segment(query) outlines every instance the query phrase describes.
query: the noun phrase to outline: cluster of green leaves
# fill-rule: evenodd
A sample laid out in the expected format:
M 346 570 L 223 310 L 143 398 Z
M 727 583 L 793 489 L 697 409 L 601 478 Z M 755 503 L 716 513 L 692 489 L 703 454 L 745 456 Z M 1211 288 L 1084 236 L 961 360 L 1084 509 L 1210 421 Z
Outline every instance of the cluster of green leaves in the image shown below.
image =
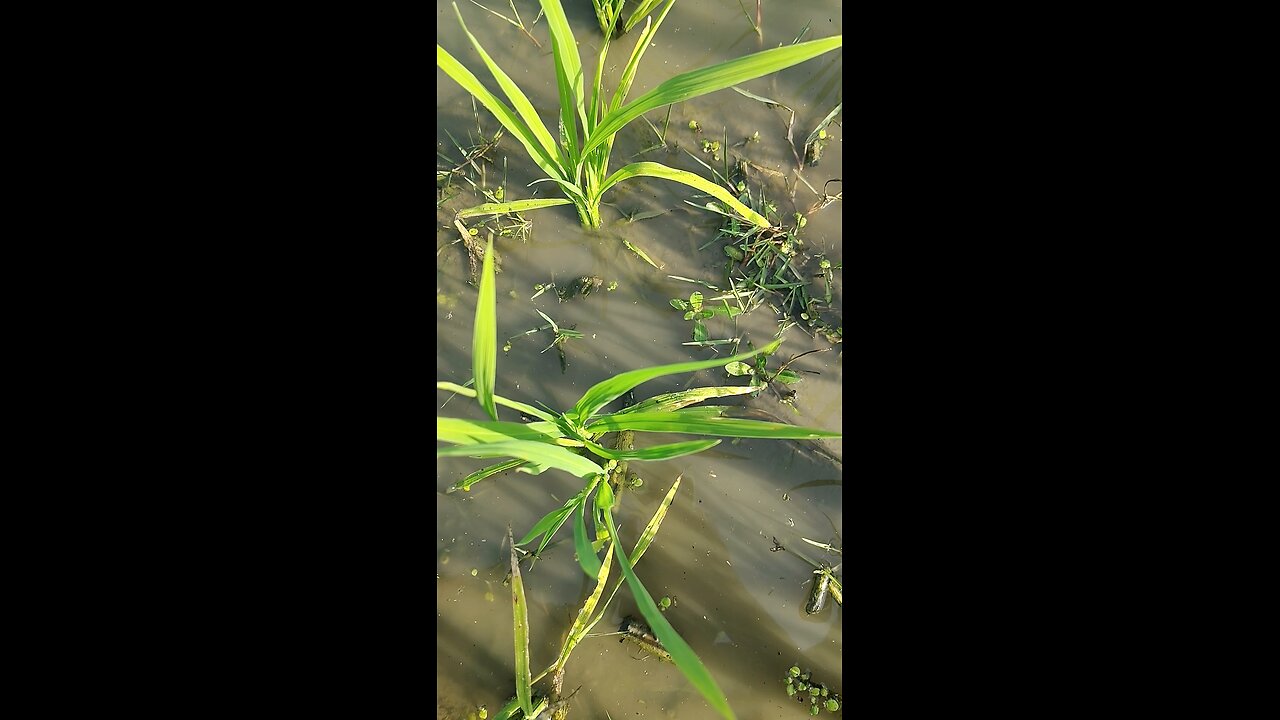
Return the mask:
M 662 0 L 641 0 L 637 5 L 628 19 L 624 22 L 620 21 L 624 8 L 625 0 L 591 0 L 602 32 L 607 36 L 617 37 L 629 32 L 643 19 L 655 10 Z
M 599 207 L 604 193 L 620 182 L 637 177 L 655 177 L 679 182 L 712 196 L 755 225 L 767 227 L 768 221 L 719 185 L 695 174 L 653 162 L 633 162 L 609 174 L 609 161 L 616 134 L 646 112 L 723 89 L 782 70 L 842 46 L 842 35 L 775 48 L 675 76 L 630 102 L 626 102 L 640 62 L 675 0 L 670 0 L 652 17 L 645 17 L 645 27 L 636 42 L 613 96 L 608 99 L 602 86 L 609 41 L 622 13 L 613 14 L 603 42 L 588 103 L 581 57 L 560 0 L 542 0 L 553 48 L 554 67 L 560 102 L 557 136 L 553 136 L 523 91 L 502 71 L 467 28 L 455 3 L 454 8 L 463 31 L 506 96 L 507 103 L 488 90 L 475 75 L 438 44 L 437 65 L 485 107 L 516 138 L 547 177 L 542 181 L 555 182 L 566 198 L 536 199 L 488 204 L 462 211 L 466 214 L 504 213 L 573 203 L 584 226 L 599 227 L 601 223 Z
M 437 388 L 475 398 L 491 420 L 483 421 L 437 417 L 437 440 L 451 445 L 437 449 L 437 457 L 505 458 L 459 481 L 453 489 L 468 489 L 476 482 L 510 469 L 537 475 L 553 468 L 581 478 L 585 484 L 581 491 L 542 518 L 516 545 L 539 541 L 539 553 L 572 516 L 575 548 L 583 571 L 603 585 L 601 560 L 590 542 L 585 519 L 590 515 L 599 535 L 605 529 L 614 555 L 644 617 L 684 675 L 724 717 L 734 717 L 725 696 L 691 648 L 671 626 L 632 569 L 642 548 L 638 545 L 629 556 L 623 549 L 612 515 L 614 493 L 605 475 L 619 460 L 644 461 L 664 460 L 704 451 L 722 441 L 703 439 L 632 449 L 606 448 L 603 435 L 620 431 L 682 433 L 726 437 L 805 439 L 840 437 L 839 433 L 779 423 L 724 417 L 720 407 L 691 407 L 713 398 L 752 392 L 752 387 L 703 387 L 655 396 L 613 413 L 601 413 L 605 406 L 645 382 L 663 376 L 712 368 L 773 351 L 782 343 L 778 338 L 763 348 L 720 359 L 669 364 L 625 372 L 594 385 L 569 409 L 559 413 L 538 408 L 496 394 L 497 362 L 496 305 L 492 239 L 490 235 L 482 267 L 472 342 L 474 390 L 449 382 L 437 382 Z M 518 698 L 527 715 L 532 712 L 527 654 L 527 629 L 517 629 Z M 500 421 L 496 412 L 499 405 L 538 419 L 530 422 Z M 520 640 L 524 640 L 524 657 L 521 661 Z M 522 624 L 517 607 L 516 625 Z
M 741 305 L 730 305 L 728 300 L 737 298 L 732 295 L 724 295 L 705 302 L 702 292 L 693 291 L 687 301 L 679 298 L 674 298 L 669 301 L 670 305 L 677 310 L 684 312 L 684 320 L 693 322 L 692 341 L 689 345 L 706 346 L 720 344 L 732 344 L 738 342 L 734 339 L 716 340 L 708 340 L 708 332 L 703 320 L 710 319 L 718 315 L 730 318 L 735 317 L 743 312 Z M 718 300 L 722 304 L 713 304 Z
M 728 362 L 724 367 L 729 376 L 740 377 L 746 376 L 750 378 L 750 387 L 757 390 L 763 388 L 770 382 L 777 382 L 787 385 L 799 382 L 802 378 L 794 371 L 784 368 L 772 373 L 768 371 L 766 367 L 768 354 L 760 353 L 753 360 L 753 364 L 749 364 L 739 361 Z

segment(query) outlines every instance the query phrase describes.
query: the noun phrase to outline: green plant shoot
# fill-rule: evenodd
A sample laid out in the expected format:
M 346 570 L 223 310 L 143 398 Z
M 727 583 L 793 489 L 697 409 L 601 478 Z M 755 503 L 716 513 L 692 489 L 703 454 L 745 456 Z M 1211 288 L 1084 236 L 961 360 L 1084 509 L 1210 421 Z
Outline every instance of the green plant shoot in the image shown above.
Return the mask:
M 776 72 L 842 47 L 842 35 L 770 49 L 672 77 L 638 98 L 626 103 L 640 61 L 676 0 L 669 0 L 646 21 L 610 99 L 606 95 L 602 81 L 611 37 L 604 37 L 588 101 L 581 58 L 560 0 L 541 0 L 551 37 L 560 106 L 557 138 L 553 136 L 523 92 L 499 66 L 469 31 L 455 2 L 454 9 L 463 32 L 506 97 L 506 102 L 488 90 L 473 73 L 437 43 L 437 65 L 488 110 L 521 143 L 534 163 L 547 175 L 541 182 L 553 182 L 566 197 L 518 205 L 521 209 L 573 203 L 583 226 L 595 228 L 601 226 L 600 207 L 603 195 L 617 183 L 637 177 L 654 177 L 678 182 L 712 196 L 756 226 L 769 227 L 769 220 L 738 200 L 734 193 L 696 174 L 652 162 L 635 162 L 609 172 L 611 151 L 618 132 L 650 110 L 688 100 Z M 461 211 L 469 215 L 512 212 L 517 203 L 491 203 Z

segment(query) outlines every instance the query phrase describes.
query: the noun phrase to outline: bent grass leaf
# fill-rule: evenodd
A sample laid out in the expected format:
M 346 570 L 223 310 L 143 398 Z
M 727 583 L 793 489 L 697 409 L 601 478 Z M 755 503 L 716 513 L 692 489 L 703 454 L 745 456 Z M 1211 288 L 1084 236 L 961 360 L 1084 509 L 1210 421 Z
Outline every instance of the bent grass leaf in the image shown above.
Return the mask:
M 626 430 L 699 434 L 729 437 L 795 439 L 840 438 L 842 433 L 785 424 L 733 418 L 696 416 L 680 411 L 660 413 L 635 413 L 620 415 L 602 416 L 586 428 L 589 432 L 596 433 Z
M 557 416 L 521 402 L 511 400 L 495 394 L 493 397 L 496 404 L 511 408 L 531 416 L 537 417 L 549 422 L 556 422 Z M 437 389 L 445 390 L 468 397 L 477 397 L 476 391 L 450 382 L 437 382 Z
M 579 563 L 587 577 L 595 577 L 600 571 L 600 562 L 587 539 L 584 516 L 588 503 L 584 502 L 574 511 L 574 543 Z
M 631 555 L 632 565 L 637 564 L 656 535 L 661 524 L 665 518 L 668 510 L 673 501 L 682 480 L 682 473 L 675 481 L 657 510 L 647 525 Z
M 457 213 L 457 217 L 463 219 L 474 216 L 513 213 L 553 206 L 572 204 L 570 200 L 562 198 L 550 198 L 546 199 L 535 199 L 521 200 L 503 203 L 487 203 L 477 206 L 461 210 Z
M 470 474 L 446 490 L 446 493 L 451 493 L 460 490 L 469 491 L 472 485 L 495 474 L 516 468 L 526 463 L 526 461 L 517 459 L 501 462 L 487 467 Z
M 831 37 L 763 51 L 712 66 L 680 74 L 662 83 L 649 92 L 608 114 L 591 135 L 581 151 L 585 154 L 605 142 L 637 117 L 651 110 L 713 92 L 790 67 L 842 46 L 842 34 Z
M 463 31 L 492 74 L 495 80 L 507 96 L 514 108 L 543 149 L 548 159 L 556 157 L 556 143 L 525 94 L 493 60 L 483 48 L 476 37 L 470 33 L 455 2 L 453 8 Z
M 457 444 L 468 444 L 498 442 L 514 439 L 543 442 L 554 442 L 555 438 L 564 436 L 554 423 L 544 421 L 525 424 L 499 421 L 475 421 L 455 418 L 437 417 L 437 440 Z
M 561 171 L 552 158 L 547 155 L 531 131 L 517 115 L 514 111 L 485 88 L 474 74 L 459 62 L 437 43 L 437 66 L 474 97 L 525 147 L 529 156 L 544 172 L 553 177 L 561 177 Z
M 473 333 L 473 375 L 479 404 L 493 420 L 497 420 L 494 396 L 496 377 L 496 360 L 497 346 L 495 284 L 492 235 L 490 234 L 483 263 Z
M 512 580 L 514 642 L 516 675 L 516 690 L 521 709 L 527 717 L 532 717 L 531 688 L 529 661 L 528 615 L 520 568 L 510 528 L 508 534 Z
M 810 145 L 819 139 L 820 134 L 842 110 L 842 101 L 818 124 L 806 139 L 805 146 Z
M 732 194 L 720 186 L 698 175 L 666 166 L 655 162 L 637 162 L 622 167 L 607 179 L 603 183 L 597 194 L 602 194 L 616 184 L 631 178 L 645 176 L 654 177 L 678 182 L 710 194 L 727 205 L 757 226 L 766 228 L 771 226 L 767 219 L 741 202 Z
M 728 406 L 705 406 L 701 407 L 689 407 L 682 410 L 683 415 L 694 417 L 719 417 L 726 414 L 726 411 L 734 408 Z M 627 417 L 635 413 L 620 411 L 611 415 L 599 415 L 596 419 L 615 416 Z M 753 388 L 745 387 L 743 394 L 753 392 Z M 603 432 L 593 435 L 603 435 Z
M 701 440 L 660 445 L 634 450 L 619 450 L 609 449 L 588 441 L 587 446 L 590 451 L 602 457 L 619 460 L 664 460 L 697 453 L 719 444 L 721 440 Z
M 500 442 L 454 446 L 437 449 L 437 457 L 515 457 L 548 467 L 563 470 L 583 479 L 589 479 L 604 472 L 602 468 L 585 457 L 575 454 L 560 446 L 544 443 L 528 441 L 512 440 Z
M 624 32 L 629 32 L 641 20 L 646 18 L 657 6 L 663 0 L 642 0 L 625 23 L 624 28 Z
M 662 365 L 622 373 L 599 383 L 588 390 L 577 403 L 574 410 L 580 423 L 584 422 L 607 404 L 637 386 L 650 380 L 667 375 L 688 372 L 722 366 L 727 362 L 746 359 L 761 353 L 772 352 L 781 344 L 782 340 L 778 338 L 763 348 L 744 352 L 727 358 Z
M 525 545 L 540 536 L 546 535 L 548 539 L 556 533 L 576 504 L 578 499 L 576 496 L 568 501 L 565 506 L 545 515 L 526 535 L 517 545 Z
M 597 585 L 580 610 L 563 645 L 560 654 L 551 670 L 558 671 L 564 667 L 572 651 L 591 629 L 594 624 L 588 622 L 594 613 L 599 600 L 609 579 L 612 561 L 612 553 L 613 541 L 610 539 L 603 563 L 598 562 Z
M 676 410 L 714 398 L 748 393 L 752 391 L 750 387 L 740 386 L 726 386 L 724 387 L 706 387 L 677 392 L 658 395 L 619 411 L 614 415 L 620 415 L 638 412 L 667 412 Z
M 650 257 L 645 251 L 624 238 L 623 242 L 625 247 L 656 269 L 661 269 Z
M 670 624 L 661 612 L 650 594 L 633 571 L 632 564 L 616 541 L 618 535 L 611 513 L 605 512 L 605 520 L 611 535 L 615 540 L 613 547 L 623 574 L 631 589 L 638 608 L 658 639 L 670 654 L 674 663 L 715 710 L 730 720 L 736 719 L 725 695 L 696 654 Z
M 682 474 L 676 478 L 663 501 L 650 520 L 631 554 L 632 566 L 637 565 L 655 537 L 682 481 Z M 587 625 L 583 633 L 590 632 L 603 617 L 608 606 L 625 580 L 620 579 L 614 586 L 610 593 L 609 597 L 601 607 L 599 614 Z

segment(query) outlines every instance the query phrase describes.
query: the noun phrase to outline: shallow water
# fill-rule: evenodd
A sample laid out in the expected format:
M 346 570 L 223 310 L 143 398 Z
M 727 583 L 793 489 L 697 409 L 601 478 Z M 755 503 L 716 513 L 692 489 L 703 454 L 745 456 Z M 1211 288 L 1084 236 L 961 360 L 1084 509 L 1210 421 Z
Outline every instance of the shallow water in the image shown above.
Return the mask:
M 801 537 L 843 546 L 841 466 L 782 440 L 726 440 L 708 452 L 661 462 L 632 462 L 646 482 L 638 493 L 627 495 L 616 518 L 629 547 L 677 476 L 684 477 L 673 508 L 636 572 L 655 598 L 670 594 L 679 602 L 666 616 L 709 668 L 740 719 L 806 717 L 806 708 L 787 698 L 781 678 L 792 663 L 813 669 L 816 678 L 842 692 L 843 608 L 832 602 L 814 617 L 804 613 L 812 569 L 788 553 L 771 553 L 772 537 L 816 560 L 841 561 L 799 541 Z M 698 252 L 715 237 L 719 217 L 685 204 L 696 192 L 676 183 L 642 177 L 619 185 L 602 209 L 606 227 L 596 232 L 582 229 L 571 206 L 530 211 L 534 231 L 527 241 L 497 238 L 502 265 L 497 280 L 499 342 L 545 323 L 534 308 L 585 335 L 566 344 L 566 373 L 546 331 L 516 339 L 498 361 L 498 393 L 530 404 L 569 408 L 588 387 L 619 372 L 651 365 L 716 357 L 711 349 L 686 347 L 691 327 L 667 301 L 705 288 L 669 278 L 670 274 L 723 285 L 723 242 Z M 437 460 L 437 718 L 460 718 L 480 704 L 495 712 L 515 690 L 510 590 L 501 584 L 508 568 L 507 526 L 518 536 L 580 489 L 582 482 L 555 470 L 536 476 L 512 472 L 483 481 L 467 493 L 443 493 L 455 481 L 492 460 Z M 765 3 L 763 46 L 734 1 L 685 0 L 676 4 L 644 60 L 631 99 L 672 75 L 790 41 L 812 20 L 811 40 L 843 32 L 840 2 Z M 586 639 L 566 666 L 565 693 L 578 689 L 569 718 L 718 718 L 677 669 L 612 636 Z M 726 90 L 674 106 L 667 139 L 704 158 L 696 143 L 727 131 L 729 145 L 759 130 L 762 141 L 729 151 L 793 176 L 796 162 L 785 140 L 785 113 Z M 437 380 L 468 381 L 475 289 L 467 284 L 468 264 L 451 219 L 453 211 L 480 202 L 469 190 L 437 210 Z M 574 561 L 571 532 L 566 526 L 524 579 L 528 599 L 533 673 L 551 664 L 581 602 L 593 586 Z M 718 403 L 760 410 L 792 423 L 841 431 L 842 347 L 795 329 L 789 329 L 777 359 L 824 347 L 791 365 L 801 373 L 795 412 L 769 393 L 723 399 Z M 541 50 L 517 29 L 468 2 L 458 4 L 470 30 L 529 96 L 544 120 L 554 121 L 557 104 L 545 19 L 532 29 Z M 838 50 L 743 86 L 795 108 L 797 143 L 842 99 L 842 51 Z M 540 175 L 517 142 L 506 135 L 485 170 L 489 187 L 500 182 L 506 157 L 507 199 L 559 196 L 548 183 L 525 187 Z M 463 143 L 478 129 L 469 96 L 437 69 L 437 150 L 459 157 L 445 129 Z M 759 346 L 771 340 L 779 319 L 766 305 L 734 321 L 719 317 L 706 321 L 712 338 L 741 336 Z M 842 202 L 811 215 L 802 235 L 811 251 L 841 262 Z M 565 6 L 590 78 L 601 38 L 589 0 L 570 0 Z M 438 42 L 480 77 L 488 74 L 458 28 L 451 3 L 438 2 Z M 745 382 L 718 369 L 657 378 L 636 388 L 636 399 L 692 387 Z M 563 282 L 585 275 L 619 285 L 560 303 L 552 291 L 530 301 L 535 283 Z M 822 163 L 802 173 L 815 188 L 842 175 L 842 128 L 834 124 Z M 611 171 L 656 140 L 642 122 L 619 133 Z M 808 209 L 816 197 L 801 183 L 793 202 L 779 182 L 768 186 L 784 217 Z M 474 400 L 437 391 L 438 414 L 483 419 Z M 614 631 L 625 615 L 641 616 L 624 586 L 595 632 Z M 709 175 L 685 153 L 660 149 L 638 157 Z M 638 34 L 637 29 L 612 44 L 606 77 L 615 79 Z M 656 271 L 623 247 L 622 237 L 643 248 L 664 268 Z M 639 434 L 636 445 L 688 440 L 695 436 Z M 843 273 L 835 273 L 833 319 L 842 315 Z M 627 224 L 620 212 L 664 211 L 662 216 Z M 526 26 L 537 16 L 537 3 L 516 0 Z M 490 135 L 499 125 L 481 109 L 479 126 Z M 829 455 L 843 456 L 840 440 L 821 443 Z M 701 137 L 686 128 L 693 118 L 705 129 Z M 509 15 L 510 7 L 495 0 L 486 6 Z M 646 115 L 661 128 L 665 109 Z

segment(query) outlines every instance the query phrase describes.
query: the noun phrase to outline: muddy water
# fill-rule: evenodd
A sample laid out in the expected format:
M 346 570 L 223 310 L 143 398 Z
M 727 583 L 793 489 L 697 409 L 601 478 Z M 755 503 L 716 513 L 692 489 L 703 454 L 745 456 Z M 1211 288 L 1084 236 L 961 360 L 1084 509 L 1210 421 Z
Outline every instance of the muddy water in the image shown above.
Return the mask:
M 840 560 L 800 541 L 801 537 L 843 545 L 842 466 L 783 440 L 727 440 L 706 453 L 663 462 L 633 463 L 646 482 L 640 491 L 626 496 L 617 517 L 624 540 L 630 545 L 677 476 L 684 477 L 672 511 L 636 571 L 652 595 L 677 598 L 667 616 L 714 675 L 740 719 L 806 717 L 805 708 L 787 698 L 780 677 L 793 662 L 813 669 L 816 677 L 842 692 L 843 608 L 832 603 L 814 617 L 802 611 L 812 579 L 810 567 L 787 553 L 770 553 L 773 537 L 815 559 Z M 566 343 L 566 373 L 546 331 L 518 339 L 499 358 L 498 393 L 526 402 L 566 409 L 591 385 L 619 372 L 649 365 L 715 357 L 711 349 L 684 347 L 692 328 L 667 302 L 699 288 L 670 275 L 723 284 L 721 242 L 697 251 L 714 238 L 719 217 L 684 204 L 694 193 L 682 185 L 647 178 L 625 182 L 606 198 L 603 230 L 584 230 L 569 205 L 525 213 L 535 223 L 528 241 L 497 238 L 502 264 L 497 280 L 499 342 L 545 323 L 534 308 L 585 335 Z M 481 482 L 469 493 L 445 494 L 443 490 L 485 461 L 437 460 L 437 718 L 460 718 L 480 704 L 495 710 L 515 691 L 510 589 L 502 586 L 508 558 L 503 542 L 509 525 L 518 537 L 581 488 L 581 482 L 554 470 L 535 477 L 514 472 Z M 791 41 L 811 21 L 807 40 L 843 32 L 840 2 L 765 2 L 763 45 L 733 1 L 681 0 L 672 10 L 641 67 L 632 98 L 674 74 Z M 565 693 L 575 691 L 570 718 L 718 718 L 677 669 L 612 636 L 586 639 L 566 666 Z M 796 161 L 785 139 L 786 114 L 726 90 L 673 107 L 667 140 L 702 157 L 699 140 L 727 133 L 730 146 L 759 130 L 761 140 L 729 151 L 793 177 Z M 470 379 L 470 351 L 475 289 L 467 284 L 467 259 L 451 223 L 452 211 L 479 202 L 469 190 L 437 210 L 437 379 L 463 383 Z M 524 579 L 529 601 L 533 673 L 548 666 L 591 585 L 574 560 L 570 530 L 566 528 Z M 802 371 L 795 412 L 768 392 L 723 401 L 804 425 L 842 431 L 842 347 L 791 328 L 779 354 L 784 358 L 812 349 L 831 349 L 799 359 L 791 368 Z M 459 6 L 470 29 L 527 94 L 544 119 L 554 122 L 557 103 L 545 19 L 532 29 L 541 50 L 517 29 L 466 1 Z M 797 143 L 842 99 L 842 50 L 743 86 L 795 108 Z M 437 150 L 459 157 L 445 130 L 464 143 L 478 130 L 469 96 L 437 69 Z M 547 183 L 525 187 L 539 175 L 517 142 L 508 136 L 501 141 L 485 174 L 490 187 L 499 182 L 507 159 L 507 199 L 557 196 Z M 643 122 L 620 133 L 610 169 L 642 158 L 709 175 L 686 154 L 661 149 L 631 158 L 656 140 Z M 779 319 L 766 305 L 734 321 L 718 317 L 706 322 L 712 338 L 743 337 L 758 346 L 771 340 Z M 842 262 L 842 202 L 812 215 L 802 235 L 811 251 Z M 590 74 L 601 39 L 589 0 L 569 1 L 565 7 Z M 636 388 L 637 399 L 690 387 L 742 383 L 719 369 L 660 378 Z M 461 34 L 450 2 L 439 2 L 437 41 L 481 77 L 482 65 Z M 535 283 L 565 282 L 585 274 L 618 286 L 562 302 L 550 291 L 531 301 Z M 820 165 L 802 172 L 814 188 L 842 175 L 843 130 L 836 124 Z M 768 191 L 785 215 L 808 210 L 817 197 L 800 183 L 793 201 L 780 181 L 769 181 Z M 628 588 L 622 588 L 597 632 L 614 631 L 624 615 L 640 616 Z M 436 392 L 438 414 L 482 419 L 474 400 Z M 635 31 L 612 45 L 606 77 L 614 81 L 635 40 Z M 655 271 L 622 246 L 622 237 L 643 248 L 664 268 Z M 833 320 L 840 324 L 844 274 L 836 273 Z M 643 444 L 689 440 L 692 436 L 641 434 Z M 537 3 L 516 0 L 526 25 L 537 15 Z M 660 212 L 660 216 L 628 224 L 621 213 Z M 490 135 L 498 123 L 481 111 L 479 127 Z M 841 440 L 821 444 L 830 456 L 843 456 Z M 510 15 L 510 7 L 495 0 L 487 6 Z M 687 130 L 690 119 L 702 124 L 702 136 Z M 665 110 L 647 116 L 661 127 Z

